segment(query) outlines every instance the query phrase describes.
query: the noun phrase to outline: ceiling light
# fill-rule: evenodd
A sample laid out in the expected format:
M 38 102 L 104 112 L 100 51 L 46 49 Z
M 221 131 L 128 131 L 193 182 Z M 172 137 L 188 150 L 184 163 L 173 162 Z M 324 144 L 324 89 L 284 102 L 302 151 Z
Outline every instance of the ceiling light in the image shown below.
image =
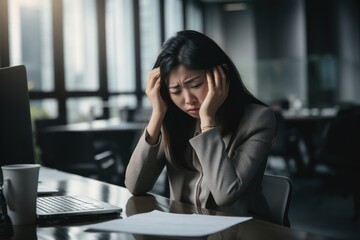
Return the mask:
M 227 11 L 243 11 L 247 9 L 247 4 L 245 3 L 231 3 L 227 4 L 224 4 L 224 10 Z

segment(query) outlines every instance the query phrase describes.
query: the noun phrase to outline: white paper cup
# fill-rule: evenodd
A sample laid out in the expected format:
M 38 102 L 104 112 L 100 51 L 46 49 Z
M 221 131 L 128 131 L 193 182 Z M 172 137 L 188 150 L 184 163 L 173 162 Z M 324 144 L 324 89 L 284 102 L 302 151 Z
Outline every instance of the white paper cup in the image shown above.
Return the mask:
M 39 173 L 40 165 L 36 164 L 15 164 L 13 165 L 8 165 L 2 166 L 3 178 L 4 182 L 3 185 L 4 195 L 6 200 L 8 213 L 13 225 L 21 225 L 36 224 L 36 208 L 37 190 Z

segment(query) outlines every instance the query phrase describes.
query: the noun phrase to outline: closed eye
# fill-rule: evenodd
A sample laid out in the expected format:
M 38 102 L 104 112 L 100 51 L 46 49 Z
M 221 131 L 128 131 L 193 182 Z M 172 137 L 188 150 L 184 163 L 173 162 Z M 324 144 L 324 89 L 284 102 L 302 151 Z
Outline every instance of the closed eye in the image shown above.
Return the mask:
M 169 92 L 171 93 L 169 94 L 178 95 L 182 92 L 179 90 L 170 90 Z
M 203 82 L 202 82 L 195 84 L 191 85 L 191 88 L 198 88 L 202 86 Z

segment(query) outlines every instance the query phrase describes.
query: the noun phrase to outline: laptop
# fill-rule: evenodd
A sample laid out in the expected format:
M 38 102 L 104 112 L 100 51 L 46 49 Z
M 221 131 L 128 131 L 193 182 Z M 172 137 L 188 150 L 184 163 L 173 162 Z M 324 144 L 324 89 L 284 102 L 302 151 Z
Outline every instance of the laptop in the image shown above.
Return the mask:
M 55 188 L 49 187 L 50 186 L 46 185 L 46 182 L 44 185 L 44 182 L 40 181 L 38 182 L 38 186 L 37 190 L 38 196 L 42 196 L 55 194 L 59 193 L 59 190 Z
M 31 164 L 35 162 L 34 157 L 34 151 L 32 131 L 28 93 L 26 67 L 23 65 L 1 68 L 0 69 L 0 151 L 0 166 L 11 164 L 15 164 L 22 163 Z M 39 184 L 38 189 L 38 194 L 50 194 L 57 193 L 58 190 L 46 186 L 46 184 Z M 2 183 L 2 176 L 0 170 L 1 181 Z
M 0 68 L 0 151 L 0 166 L 11 164 L 25 163 L 30 164 L 35 163 L 32 126 L 31 122 L 26 69 L 27 68 L 23 65 Z M 37 213 L 39 220 L 56 219 L 80 219 L 83 217 L 96 216 L 94 217 L 113 215 L 119 215 L 121 208 L 110 204 L 83 196 L 38 196 Z M 38 184 L 38 195 L 58 192 L 58 190 L 47 187 L 45 181 Z M 0 179 L 2 184 L 2 171 L 0 171 Z
M 26 163 L 34 163 L 34 149 L 32 137 L 32 131 L 28 93 L 26 70 L 24 65 L 14 67 L 0 68 L 0 147 L 0 166 L 11 164 Z
M 93 199 L 86 196 L 65 196 L 46 196 L 37 198 L 37 210 L 36 210 L 38 221 L 44 221 L 52 220 L 57 221 L 78 220 L 94 218 L 99 219 L 107 217 L 119 216 L 123 209 L 114 205 L 109 204 L 105 202 Z

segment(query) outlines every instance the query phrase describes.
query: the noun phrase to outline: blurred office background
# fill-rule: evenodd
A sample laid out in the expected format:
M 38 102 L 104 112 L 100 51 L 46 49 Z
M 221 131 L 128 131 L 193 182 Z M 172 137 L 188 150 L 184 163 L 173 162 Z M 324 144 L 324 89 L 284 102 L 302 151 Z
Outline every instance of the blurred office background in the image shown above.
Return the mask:
M 149 104 L 144 93 L 147 73 L 152 67 L 164 41 L 179 30 L 188 29 L 198 30 L 213 38 L 231 57 L 238 68 L 246 86 L 257 97 L 281 112 L 285 120 L 321 120 L 310 126 L 301 125 L 312 134 L 302 135 L 304 129 L 292 127 L 286 137 L 287 150 L 292 149 L 284 158 L 284 148 L 269 157 L 269 172 L 289 176 L 294 182 L 294 193 L 290 213 L 292 227 L 321 233 L 345 239 L 358 239 L 360 226 L 355 210 L 352 190 L 341 192 L 342 185 L 332 185 L 338 180 L 330 164 L 316 164 L 317 152 L 324 144 L 329 124 L 339 111 L 360 104 L 358 94 L 360 90 L 359 67 L 360 55 L 360 3 L 356 0 L 228 0 L 29 0 L 0 0 L 0 67 L 4 67 L 25 64 L 27 68 L 29 93 L 37 161 L 42 163 L 41 154 L 42 150 L 36 137 L 42 126 L 72 124 L 101 119 L 137 120 L 128 116 L 135 111 L 148 114 Z

